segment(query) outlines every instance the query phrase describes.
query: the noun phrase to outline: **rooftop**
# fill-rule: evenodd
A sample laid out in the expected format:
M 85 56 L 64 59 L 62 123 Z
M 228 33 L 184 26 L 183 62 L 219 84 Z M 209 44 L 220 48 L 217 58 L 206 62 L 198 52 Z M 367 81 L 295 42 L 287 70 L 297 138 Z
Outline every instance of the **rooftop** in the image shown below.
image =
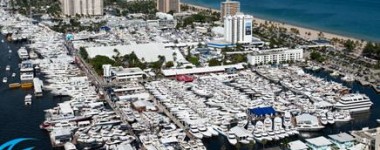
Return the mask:
M 243 64 L 236 64 L 234 65 L 226 65 L 222 66 L 204 67 L 200 68 L 182 69 L 174 69 L 162 70 L 162 72 L 164 75 L 165 76 L 171 76 L 187 74 L 194 74 L 203 73 L 220 72 L 224 71 L 228 68 L 232 68 L 241 69 L 245 68 L 241 65 Z
M 132 68 L 114 67 L 111 68 L 111 72 L 112 72 L 118 76 L 123 75 L 128 75 L 141 74 L 145 74 L 145 72 L 143 72 L 140 68 L 136 67 Z
M 332 139 L 341 143 L 354 141 L 355 140 L 354 137 L 346 133 L 338 133 L 340 134 L 328 135 L 331 139 Z
M 322 136 L 318 137 L 309 139 L 306 139 L 307 142 L 318 147 L 327 146 L 332 144 L 328 139 Z
M 302 51 L 304 50 L 302 49 L 296 49 L 280 48 L 276 48 L 278 49 L 274 49 L 262 50 L 253 52 L 252 55 L 264 55 L 279 54 L 283 54 L 291 52 Z
M 308 148 L 306 144 L 299 140 L 291 142 L 289 142 L 289 149 L 292 150 L 303 150 Z
M 147 62 L 152 62 L 157 61 L 159 60 L 158 56 L 165 56 L 166 61 L 173 61 L 173 51 L 170 49 L 165 47 L 163 43 L 148 43 L 144 44 L 134 44 L 126 45 L 110 46 L 90 47 L 86 49 L 88 53 L 90 58 L 93 58 L 98 55 L 106 56 L 112 59 L 112 56 L 115 56 L 116 54 L 113 49 L 117 49 L 120 53 L 121 56 L 134 52 L 139 59 L 143 59 Z

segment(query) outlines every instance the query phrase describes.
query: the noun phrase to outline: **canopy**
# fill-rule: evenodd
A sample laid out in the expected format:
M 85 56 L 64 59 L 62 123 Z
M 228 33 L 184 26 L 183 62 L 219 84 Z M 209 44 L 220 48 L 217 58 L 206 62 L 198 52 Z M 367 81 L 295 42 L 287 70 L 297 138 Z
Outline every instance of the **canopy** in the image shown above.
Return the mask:
M 268 115 L 272 115 L 276 113 L 276 112 L 273 107 L 269 106 L 271 107 L 259 107 L 251 109 L 249 109 L 250 114 L 252 115 L 261 116 Z

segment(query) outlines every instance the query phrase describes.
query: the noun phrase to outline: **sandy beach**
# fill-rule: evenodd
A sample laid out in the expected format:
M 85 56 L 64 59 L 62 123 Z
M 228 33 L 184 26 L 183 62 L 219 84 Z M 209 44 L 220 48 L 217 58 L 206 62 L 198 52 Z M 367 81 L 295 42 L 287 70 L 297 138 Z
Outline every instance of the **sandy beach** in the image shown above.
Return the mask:
M 321 31 L 293 25 L 275 21 L 264 19 L 253 16 L 254 18 L 254 22 L 258 24 L 263 24 L 266 22 L 278 27 L 286 28 L 288 32 L 292 28 L 294 28 L 298 30 L 300 35 L 299 36 L 305 39 L 311 40 L 315 40 L 319 39 L 319 35 Z M 323 38 L 330 39 L 336 38 L 338 39 L 347 40 L 349 39 L 354 41 L 358 41 L 360 42 L 362 40 L 355 38 L 346 36 L 335 34 L 324 32 L 322 30 L 323 36 Z M 200 10 L 211 10 L 216 12 L 220 12 L 220 10 L 214 9 L 196 5 L 186 3 L 182 3 L 182 5 L 186 5 L 190 7 L 193 7 Z

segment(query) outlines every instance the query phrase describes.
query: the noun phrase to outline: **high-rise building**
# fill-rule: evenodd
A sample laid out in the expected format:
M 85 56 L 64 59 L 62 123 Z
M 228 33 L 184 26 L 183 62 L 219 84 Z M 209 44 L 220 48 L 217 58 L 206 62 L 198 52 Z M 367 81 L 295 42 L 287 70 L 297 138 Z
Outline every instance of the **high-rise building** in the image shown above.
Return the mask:
M 60 0 L 62 12 L 63 12 L 63 15 L 73 16 L 77 14 L 80 15 L 92 15 L 90 16 L 99 15 L 103 15 L 103 0 Z
M 224 17 L 224 35 L 225 41 L 233 44 L 238 43 L 251 43 L 252 41 L 252 25 L 253 17 L 248 15 L 243 15 L 245 14 L 237 13 L 239 14 L 233 16 L 229 15 Z
M 238 1 L 232 1 L 226 0 L 226 1 L 221 3 L 221 18 L 223 18 L 228 15 L 234 16 L 235 15 L 239 12 L 240 12 L 240 2 Z
M 171 11 L 176 12 L 174 13 L 180 12 L 180 0 L 157 0 L 157 10 L 160 12 L 168 13 L 167 12 Z

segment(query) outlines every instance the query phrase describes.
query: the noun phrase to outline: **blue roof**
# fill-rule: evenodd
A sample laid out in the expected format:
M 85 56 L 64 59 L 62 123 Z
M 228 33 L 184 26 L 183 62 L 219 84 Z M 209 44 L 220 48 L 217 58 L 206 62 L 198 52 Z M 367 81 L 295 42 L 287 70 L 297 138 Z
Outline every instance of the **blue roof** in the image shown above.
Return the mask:
M 275 114 L 276 112 L 273 107 L 256 107 L 258 108 L 249 109 L 250 114 L 252 115 L 261 116 Z

